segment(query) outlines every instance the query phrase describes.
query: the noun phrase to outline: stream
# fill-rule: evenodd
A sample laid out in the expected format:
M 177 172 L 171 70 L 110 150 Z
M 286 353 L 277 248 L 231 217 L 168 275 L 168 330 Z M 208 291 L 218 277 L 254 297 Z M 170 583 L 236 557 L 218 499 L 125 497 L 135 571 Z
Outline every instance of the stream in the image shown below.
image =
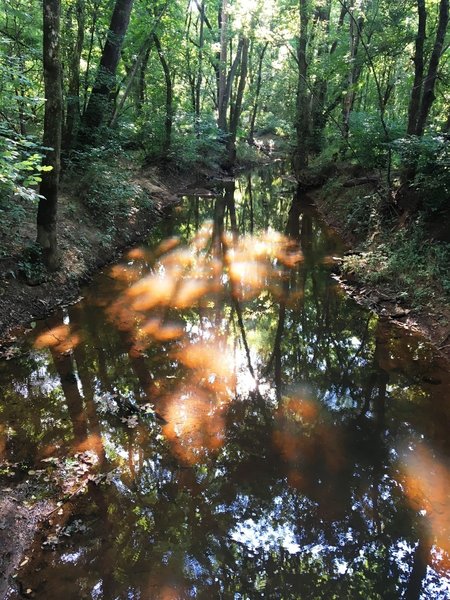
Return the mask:
M 0 362 L 0 494 L 26 482 L 34 490 L 28 501 L 37 502 L 51 490 L 61 502 L 47 518 L 5 598 L 170 600 L 185 599 L 442 599 L 450 598 L 450 373 L 424 339 L 362 308 L 344 294 L 331 275 L 337 258 L 345 251 L 339 240 L 321 221 L 307 196 L 300 193 L 279 167 L 223 182 L 212 194 L 188 197 L 152 233 L 147 246 L 130 249 L 120 262 L 105 269 L 83 292 L 81 301 L 38 323 L 20 340 L 18 356 Z

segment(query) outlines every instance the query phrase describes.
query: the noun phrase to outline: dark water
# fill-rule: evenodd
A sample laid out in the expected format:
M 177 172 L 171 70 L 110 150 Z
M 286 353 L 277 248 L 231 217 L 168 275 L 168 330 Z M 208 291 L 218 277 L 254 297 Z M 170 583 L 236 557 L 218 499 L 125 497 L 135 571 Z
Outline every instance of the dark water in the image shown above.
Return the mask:
M 134 249 L 84 291 L 84 300 L 35 328 L 23 342 L 20 357 L 0 363 L 0 458 L 3 464 L 0 491 L 23 480 L 56 481 L 63 506 L 52 514 L 17 577 L 23 596 L 11 585 L 8 598 L 79 599 L 345 599 L 450 598 L 450 375 L 422 339 L 366 312 L 345 297 L 330 277 L 334 257 L 343 251 L 338 241 L 322 226 L 307 198 L 297 194 L 288 179 L 269 172 L 225 183 L 216 197 L 189 198 L 153 235 L 149 248 Z

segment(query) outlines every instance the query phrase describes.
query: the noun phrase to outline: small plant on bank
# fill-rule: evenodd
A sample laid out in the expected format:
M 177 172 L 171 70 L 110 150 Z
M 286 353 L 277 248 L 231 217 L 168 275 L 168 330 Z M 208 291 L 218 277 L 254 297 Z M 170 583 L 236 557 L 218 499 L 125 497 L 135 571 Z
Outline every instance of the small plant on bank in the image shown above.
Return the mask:
M 82 171 L 83 175 L 76 180 L 76 191 L 89 213 L 95 220 L 99 227 L 105 231 L 107 235 L 113 235 L 119 226 L 119 222 L 124 219 L 132 218 L 137 209 L 150 208 L 152 204 L 150 199 L 143 189 L 132 181 L 130 169 L 121 164 L 117 157 L 108 157 L 107 162 L 97 156 L 91 156 L 90 163 L 85 156 L 83 162 L 75 168 L 72 175 L 76 176 Z M 83 171 L 82 167 L 88 165 Z
M 28 284 L 35 285 L 45 281 L 48 273 L 43 260 L 43 253 L 42 249 L 38 244 L 34 243 L 26 247 L 23 252 L 21 258 L 18 263 L 19 271 L 25 278 Z
M 402 229 L 395 232 L 384 232 L 382 240 L 376 247 L 368 249 L 364 252 L 346 257 L 343 264 L 344 273 L 354 273 L 363 284 L 369 284 L 389 283 L 390 288 L 396 293 L 396 297 L 402 296 L 407 298 L 411 305 L 418 308 L 427 304 L 428 300 L 436 296 L 450 298 L 450 243 L 436 242 L 431 243 L 424 228 L 422 220 L 419 220 L 406 229 Z

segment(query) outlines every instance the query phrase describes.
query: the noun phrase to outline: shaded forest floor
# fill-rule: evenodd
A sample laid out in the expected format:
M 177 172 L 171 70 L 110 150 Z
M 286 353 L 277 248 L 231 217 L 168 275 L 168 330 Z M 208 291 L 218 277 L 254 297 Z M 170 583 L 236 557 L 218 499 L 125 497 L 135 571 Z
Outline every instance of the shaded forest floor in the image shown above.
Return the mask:
M 407 214 L 383 222 L 376 208 L 380 198 L 377 192 L 377 174 L 365 172 L 347 165 L 340 165 L 329 181 L 313 191 L 311 195 L 325 220 L 346 242 L 350 249 L 340 264 L 337 278 L 348 294 L 358 302 L 383 317 L 394 320 L 400 325 L 424 335 L 445 357 L 450 358 L 450 254 L 448 222 L 441 214 L 429 220 L 421 217 L 409 218 Z

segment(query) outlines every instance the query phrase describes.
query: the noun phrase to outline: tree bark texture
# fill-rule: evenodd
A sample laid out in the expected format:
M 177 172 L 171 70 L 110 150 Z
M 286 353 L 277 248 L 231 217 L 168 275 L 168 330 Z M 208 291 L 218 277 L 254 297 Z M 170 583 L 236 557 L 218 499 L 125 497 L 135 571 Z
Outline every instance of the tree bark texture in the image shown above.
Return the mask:
M 166 59 L 159 39 L 157 35 L 153 33 L 153 39 L 155 44 L 164 74 L 166 90 L 166 105 L 165 126 L 164 137 L 162 145 L 162 158 L 166 158 L 168 154 L 171 144 L 171 140 L 173 120 L 173 85 L 169 66 Z
M 60 0 L 43 0 L 43 56 L 45 95 L 46 99 L 45 108 L 43 146 L 50 148 L 47 152 L 42 165 L 52 168 L 42 172 L 42 179 L 39 191 L 42 197 L 39 202 L 37 217 L 37 242 L 43 250 L 44 259 L 49 270 L 55 270 L 58 266 L 57 238 L 56 231 L 58 193 L 60 169 L 61 139 L 62 111 L 61 65 L 60 58 Z
M 361 65 L 358 60 L 358 53 L 362 31 L 364 26 L 364 18 L 359 16 L 358 20 L 351 16 L 349 25 L 350 29 L 350 55 L 349 70 L 347 78 L 347 88 L 343 103 L 343 129 L 345 138 L 348 139 L 350 117 L 355 101 L 355 87 L 359 79 L 361 72 Z
M 449 0 L 440 0 L 439 17 L 435 40 L 428 67 L 428 71 L 423 83 L 423 91 L 420 111 L 418 117 L 416 131 L 416 135 L 422 136 L 424 131 L 431 107 L 435 99 L 434 90 L 438 72 L 439 63 L 443 50 L 444 44 L 449 18 Z
M 205 0 L 202 0 L 201 4 L 199 8 L 200 13 L 199 34 L 198 61 L 197 79 L 195 87 L 195 123 L 198 136 L 200 132 L 201 108 L 201 93 L 203 77 L 203 63 L 204 41 L 205 2 Z
M 80 93 L 80 61 L 83 47 L 85 22 L 84 4 L 83 0 L 77 0 L 75 7 L 77 29 L 76 40 L 70 40 L 73 49 L 68 58 L 68 79 L 67 98 L 66 119 L 64 135 L 64 148 L 66 152 L 70 150 L 73 139 L 77 135 L 77 130 L 81 116 Z
M 89 138 L 95 130 L 108 120 L 111 102 L 111 98 L 116 84 L 116 72 L 120 57 L 120 52 L 129 23 L 133 4 L 133 0 L 116 0 L 106 41 L 102 54 L 99 67 L 84 118 L 84 125 Z
M 220 24 L 220 54 L 219 61 L 218 84 L 218 128 L 225 132 L 227 129 L 227 109 L 228 103 L 226 97 L 227 78 L 226 74 L 227 68 L 228 31 L 228 0 L 222 0 Z
M 418 28 L 415 43 L 415 51 L 413 59 L 414 67 L 414 78 L 408 110 L 408 118 L 407 133 L 410 135 L 416 135 L 417 123 L 420 105 L 422 87 L 424 70 L 424 46 L 426 35 L 426 15 L 425 0 L 417 0 L 418 20 Z
M 259 53 L 258 60 L 257 73 L 254 96 L 254 101 L 251 116 L 249 132 L 247 140 L 250 145 L 254 145 L 254 136 L 256 121 L 259 105 L 259 100 L 262 83 L 262 69 L 264 57 L 269 44 L 267 40 Z
M 293 155 L 293 165 L 294 171 L 297 175 L 300 170 L 306 167 L 308 163 L 309 131 L 309 109 L 308 86 L 307 78 L 308 74 L 308 69 L 306 53 L 307 49 L 308 31 L 308 13 L 307 0 L 300 0 L 300 33 L 297 48 L 297 54 L 298 76 L 296 108 L 296 120 L 295 124 L 296 134 L 296 146 Z
M 237 131 L 242 110 L 243 95 L 245 90 L 248 67 L 248 62 L 249 38 L 243 38 L 241 47 L 240 68 L 240 73 L 235 102 L 231 112 L 229 131 L 229 137 L 227 141 L 229 166 L 232 167 L 236 160 L 236 145 Z

